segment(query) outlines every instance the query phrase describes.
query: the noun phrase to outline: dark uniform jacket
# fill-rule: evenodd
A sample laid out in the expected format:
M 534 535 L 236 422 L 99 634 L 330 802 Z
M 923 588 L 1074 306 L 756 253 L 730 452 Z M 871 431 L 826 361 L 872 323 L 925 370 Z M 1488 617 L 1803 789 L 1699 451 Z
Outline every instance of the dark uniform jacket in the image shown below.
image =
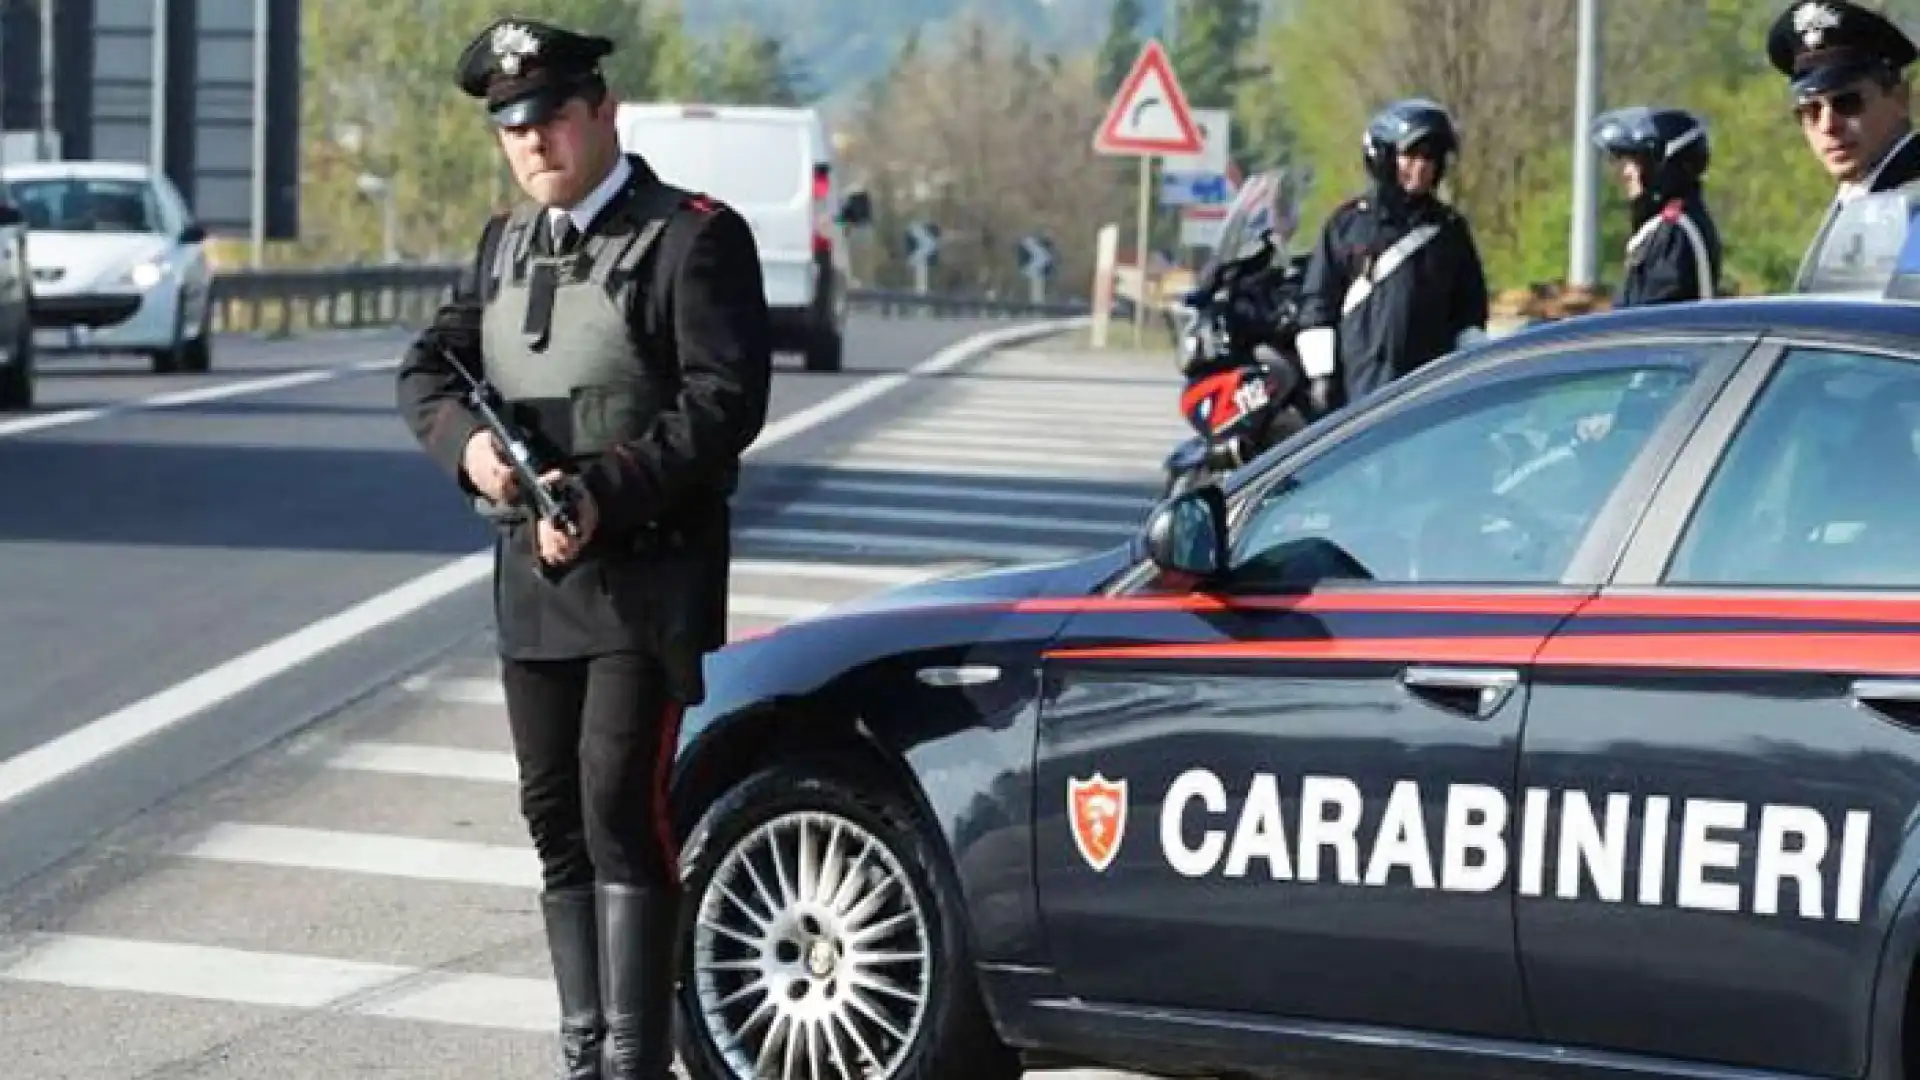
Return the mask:
M 701 657 L 725 642 L 731 496 L 742 455 L 764 426 L 771 383 L 769 323 L 756 244 L 743 217 L 723 204 L 662 184 L 638 156 L 628 156 L 634 175 L 592 223 L 573 263 L 561 262 L 574 285 L 552 308 L 552 326 L 543 334 L 521 331 L 522 310 L 539 308 L 532 257 L 552 255 L 544 212 L 530 204 L 492 219 L 453 296 L 403 357 L 397 377 L 399 405 L 415 438 L 483 512 L 499 520 L 494 595 L 499 651 L 515 659 L 571 658 L 615 651 L 653 652 L 667 668 L 671 692 L 688 703 L 702 699 Z M 464 446 L 483 421 L 461 401 L 462 384 L 437 354 L 447 348 L 475 375 L 501 385 L 511 419 L 535 433 L 537 442 L 570 460 L 599 507 L 599 524 L 589 544 L 557 583 L 540 577 L 533 517 L 492 508 L 469 482 L 462 466 Z M 542 348 L 555 359 L 599 372 L 588 382 L 527 390 L 557 376 L 540 368 Z
M 1874 173 L 1868 186 L 1869 193 L 1881 193 L 1910 185 L 1920 180 L 1920 135 L 1913 135 L 1898 143 L 1894 151 Z M 1796 292 L 1804 286 L 1807 276 L 1813 269 L 1812 256 L 1823 248 L 1828 232 L 1842 204 L 1837 196 L 1825 209 L 1823 219 L 1803 257 L 1795 282 Z
M 1658 303 L 1710 299 L 1718 295 L 1722 260 L 1721 241 L 1715 224 L 1698 192 L 1659 202 L 1644 198 L 1635 200 L 1633 235 L 1628 239 L 1625 274 L 1615 300 L 1616 308 Z
M 1407 200 L 1403 195 L 1384 202 L 1376 192 L 1349 201 L 1333 211 L 1309 259 L 1301 290 L 1300 325 L 1303 329 L 1335 326 L 1339 374 L 1347 402 L 1352 401 L 1456 349 L 1463 331 L 1485 328 L 1489 315 L 1489 298 L 1482 264 L 1467 221 L 1456 210 L 1435 199 Z

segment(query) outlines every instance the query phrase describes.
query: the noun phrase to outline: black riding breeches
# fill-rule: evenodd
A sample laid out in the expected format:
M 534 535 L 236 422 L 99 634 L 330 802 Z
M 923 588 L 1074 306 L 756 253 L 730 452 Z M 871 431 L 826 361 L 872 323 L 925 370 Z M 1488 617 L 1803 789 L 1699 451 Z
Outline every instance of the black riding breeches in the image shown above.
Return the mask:
M 549 890 L 605 883 L 659 887 L 677 884 L 677 853 L 668 805 L 670 769 L 677 747 L 681 706 L 667 695 L 660 666 L 647 655 L 621 653 L 574 660 L 502 661 L 507 711 L 520 772 L 521 805 Z

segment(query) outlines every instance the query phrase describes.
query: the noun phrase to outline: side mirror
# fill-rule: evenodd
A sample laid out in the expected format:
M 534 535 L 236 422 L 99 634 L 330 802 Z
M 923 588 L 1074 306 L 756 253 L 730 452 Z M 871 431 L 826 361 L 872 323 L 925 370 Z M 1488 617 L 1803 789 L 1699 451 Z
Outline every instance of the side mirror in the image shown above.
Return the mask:
M 1144 527 L 1142 539 L 1147 557 L 1162 570 L 1201 581 L 1217 577 L 1226 571 L 1229 559 L 1227 540 L 1227 509 L 1224 496 L 1217 486 L 1209 484 L 1182 493 L 1156 507 Z
M 185 226 L 182 230 L 179 237 L 180 242 L 184 244 L 191 244 L 203 242 L 207 239 L 207 231 L 202 225 L 196 223 Z
M 849 194 L 843 202 L 839 216 L 840 223 L 848 225 L 862 225 L 870 223 L 872 213 L 871 200 L 868 192 L 861 190 Z
M 0 204 L 0 227 L 4 227 L 20 225 L 25 223 L 25 216 L 19 208 L 10 204 Z

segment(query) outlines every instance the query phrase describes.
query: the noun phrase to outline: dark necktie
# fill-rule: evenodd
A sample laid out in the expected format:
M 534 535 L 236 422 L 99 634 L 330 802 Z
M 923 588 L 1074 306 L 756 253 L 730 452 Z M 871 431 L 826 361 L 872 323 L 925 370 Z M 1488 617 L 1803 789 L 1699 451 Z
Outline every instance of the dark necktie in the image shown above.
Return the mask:
M 570 214 L 561 214 L 552 225 L 552 250 L 556 256 L 565 256 L 572 254 L 580 235 Z

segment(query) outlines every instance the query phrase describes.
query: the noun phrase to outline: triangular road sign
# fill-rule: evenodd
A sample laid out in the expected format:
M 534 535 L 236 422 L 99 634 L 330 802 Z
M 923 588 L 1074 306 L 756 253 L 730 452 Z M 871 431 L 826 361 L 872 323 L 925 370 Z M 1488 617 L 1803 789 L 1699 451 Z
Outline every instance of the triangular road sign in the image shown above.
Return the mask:
M 1125 80 L 1121 84 L 1094 139 L 1094 149 L 1099 153 L 1117 155 L 1176 155 L 1201 153 L 1205 144 L 1167 57 L 1158 39 L 1149 39 Z

